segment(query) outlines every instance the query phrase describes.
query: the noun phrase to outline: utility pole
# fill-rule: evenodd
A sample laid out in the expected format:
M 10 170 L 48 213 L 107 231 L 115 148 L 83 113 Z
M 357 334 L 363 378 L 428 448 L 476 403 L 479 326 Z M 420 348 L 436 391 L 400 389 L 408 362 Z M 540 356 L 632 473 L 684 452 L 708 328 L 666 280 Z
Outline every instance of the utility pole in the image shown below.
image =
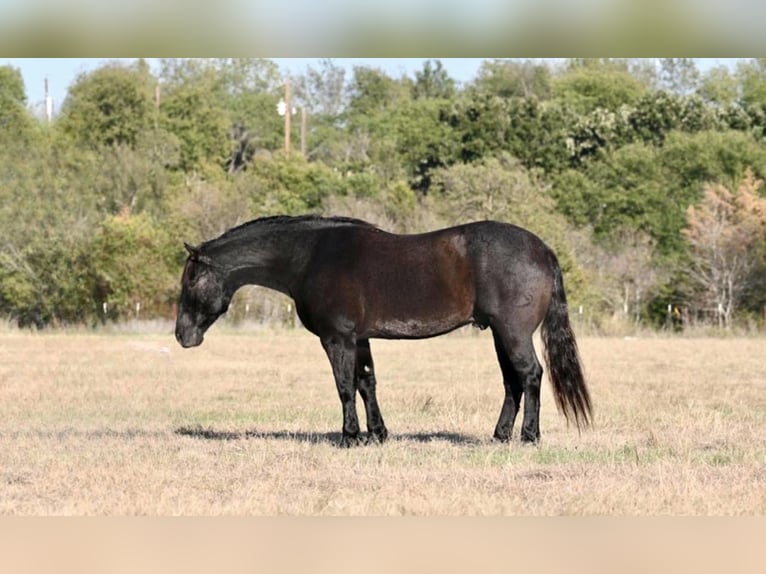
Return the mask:
M 306 140 L 307 118 L 306 108 L 303 105 L 301 108 L 301 138 L 300 143 L 301 149 L 301 153 L 304 158 L 306 157 Z
M 45 91 L 45 110 L 47 122 L 50 123 L 52 119 L 53 107 L 52 99 L 49 94 L 48 79 L 46 76 L 44 83 Z
M 292 109 L 290 87 L 290 80 L 288 79 L 285 83 L 285 111 L 284 118 L 285 116 L 284 129 L 284 147 L 286 154 L 290 154 L 290 142 L 291 120 Z

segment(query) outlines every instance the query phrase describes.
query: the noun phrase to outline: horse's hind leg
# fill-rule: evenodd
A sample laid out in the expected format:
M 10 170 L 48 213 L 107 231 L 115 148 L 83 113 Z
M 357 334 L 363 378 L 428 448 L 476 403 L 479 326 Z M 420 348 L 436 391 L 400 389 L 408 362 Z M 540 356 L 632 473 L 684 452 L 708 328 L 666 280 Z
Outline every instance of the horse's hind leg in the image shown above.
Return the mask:
M 370 439 L 380 442 L 386 441 L 388 433 L 381 415 L 376 396 L 376 381 L 374 371 L 374 366 L 368 338 L 357 341 L 356 360 L 356 371 L 355 376 L 356 386 L 363 400 L 366 412 L 367 427 L 370 435 Z
M 497 332 L 493 329 L 494 344 L 498 360 L 502 373 L 505 392 L 504 400 L 499 419 L 494 432 L 494 438 L 503 441 L 509 441 L 511 438 L 512 431 L 519 408 L 522 395 L 522 388 L 521 383 L 511 362 L 505 349 L 503 342 Z
M 492 328 L 496 338 L 496 344 L 501 343 L 514 372 L 516 383 L 511 385 L 511 397 L 514 402 L 515 411 L 509 406 L 506 413 L 507 397 L 498 423 L 498 427 L 504 427 L 500 424 L 509 421 L 508 434 L 513 423 L 511 416 L 518 411 L 518 402 L 515 397 L 519 395 L 519 385 L 524 397 L 524 413 L 521 431 L 521 442 L 537 442 L 540 437 L 539 422 L 540 400 L 540 389 L 543 369 L 536 356 L 532 340 L 531 332 L 518 333 L 505 325 L 497 325 Z M 504 438 L 501 428 L 500 438 Z M 501 369 L 503 364 L 501 359 Z

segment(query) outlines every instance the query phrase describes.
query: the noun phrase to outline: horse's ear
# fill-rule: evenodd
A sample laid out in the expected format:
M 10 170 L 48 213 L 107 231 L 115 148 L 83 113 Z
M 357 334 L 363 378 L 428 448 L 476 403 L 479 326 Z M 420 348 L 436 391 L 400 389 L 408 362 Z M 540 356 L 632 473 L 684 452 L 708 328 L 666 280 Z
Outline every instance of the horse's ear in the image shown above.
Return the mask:
M 200 247 L 195 247 L 185 242 L 184 241 L 184 245 L 189 254 L 191 260 L 195 262 L 201 263 L 210 267 L 216 267 L 212 259 L 205 255 L 201 254 Z
M 199 254 L 199 248 L 191 246 L 191 245 L 185 242 L 184 241 L 184 246 L 185 248 L 192 257 L 197 257 Z

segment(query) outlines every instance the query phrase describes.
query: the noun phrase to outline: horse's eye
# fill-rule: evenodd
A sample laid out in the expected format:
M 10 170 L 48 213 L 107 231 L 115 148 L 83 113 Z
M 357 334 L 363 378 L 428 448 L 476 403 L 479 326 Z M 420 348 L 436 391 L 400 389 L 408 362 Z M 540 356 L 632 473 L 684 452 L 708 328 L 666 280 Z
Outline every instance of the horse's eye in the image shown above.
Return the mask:
M 191 265 L 187 270 L 186 280 L 186 284 L 190 287 L 195 286 L 205 274 L 203 269 L 195 265 Z

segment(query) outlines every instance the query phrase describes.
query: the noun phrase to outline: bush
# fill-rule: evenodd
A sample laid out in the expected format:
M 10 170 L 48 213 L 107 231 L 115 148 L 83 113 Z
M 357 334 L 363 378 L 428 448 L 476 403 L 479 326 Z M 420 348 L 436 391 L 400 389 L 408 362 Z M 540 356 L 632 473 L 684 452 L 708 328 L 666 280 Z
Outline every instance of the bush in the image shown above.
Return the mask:
M 98 306 L 103 303 L 107 304 L 107 318 L 112 319 L 125 319 L 137 313 L 136 305 L 140 304 L 140 311 L 149 316 L 168 315 L 178 291 L 179 271 L 183 261 L 184 253 L 171 239 L 165 229 L 157 225 L 146 214 L 131 215 L 127 210 L 120 214 L 106 218 L 89 244 L 87 251 L 90 268 L 93 301 Z

